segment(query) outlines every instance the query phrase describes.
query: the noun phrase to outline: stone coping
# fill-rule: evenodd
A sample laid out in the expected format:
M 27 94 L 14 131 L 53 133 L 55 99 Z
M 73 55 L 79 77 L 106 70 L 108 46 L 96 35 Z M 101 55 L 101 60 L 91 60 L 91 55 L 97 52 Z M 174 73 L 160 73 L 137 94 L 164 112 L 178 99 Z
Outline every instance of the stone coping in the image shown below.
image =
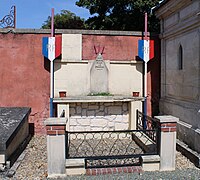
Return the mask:
M 93 102 L 123 102 L 140 101 L 144 101 L 145 98 L 144 97 L 140 97 L 124 96 L 67 96 L 69 97 L 55 98 L 54 97 L 53 102 L 56 103 L 74 103 L 78 102 L 82 103 Z
M 143 64 L 143 61 L 135 60 L 128 60 L 130 61 L 122 60 L 113 60 L 115 61 L 111 60 L 104 60 L 105 62 L 108 61 L 111 63 L 109 64 Z M 69 60 L 61 59 L 63 60 L 57 59 L 53 62 L 58 63 L 77 63 L 88 64 L 89 61 L 96 61 L 94 60 Z
M 0 152 L 2 152 L 6 150 L 6 149 L 21 127 L 26 119 L 29 117 L 26 117 L 30 114 L 31 110 L 30 108 L 26 107 L 0 107 Z
M 161 116 L 157 116 L 153 117 L 156 119 L 161 123 L 170 123 L 175 122 L 175 123 L 179 121 L 179 118 L 169 115 L 163 115 Z
M 143 163 L 146 162 L 146 163 L 149 162 L 160 162 L 160 156 L 158 155 L 149 155 L 145 156 L 141 156 L 142 161 Z
M 84 158 L 80 159 L 82 158 L 78 158 L 76 159 L 66 159 L 66 167 L 70 168 L 71 167 L 84 167 L 85 169 L 85 159 Z
M 47 125 L 45 126 L 50 125 L 66 125 L 66 124 L 68 120 L 65 116 L 65 118 L 52 117 L 50 118 L 49 118 L 44 121 L 44 125 Z
M 74 29 L 55 29 L 55 34 L 76 34 L 93 35 L 104 35 L 127 36 L 144 36 L 144 33 L 141 31 L 124 31 L 106 30 L 92 30 Z M 9 33 L 18 34 L 51 34 L 51 29 L 22 29 L 6 28 L 2 28 L 4 29 L 0 29 L 0 33 L 4 33 L 5 34 Z

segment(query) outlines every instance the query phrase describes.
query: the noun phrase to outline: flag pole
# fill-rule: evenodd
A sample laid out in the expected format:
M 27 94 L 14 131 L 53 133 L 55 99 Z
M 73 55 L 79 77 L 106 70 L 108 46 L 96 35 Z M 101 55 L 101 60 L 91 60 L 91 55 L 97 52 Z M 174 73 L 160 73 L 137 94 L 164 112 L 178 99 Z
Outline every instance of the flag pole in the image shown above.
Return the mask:
M 50 80 L 50 117 L 53 117 L 53 105 L 54 89 L 54 64 L 52 59 L 50 62 L 50 77 L 51 75 Z M 51 37 L 54 37 L 54 8 L 52 8 L 51 15 Z
M 144 98 L 145 96 L 144 105 L 144 114 L 147 115 L 147 62 L 144 62 L 144 82 L 145 80 L 144 84 L 145 88 L 144 89 Z M 148 32 L 147 25 L 148 20 L 147 13 L 146 11 L 145 13 L 145 39 L 143 40 L 148 40 L 147 33 Z M 146 119 L 145 117 L 144 129 L 145 127 L 145 129 L 147 128 Z M 148 49 L 145 50 L 148 51 Z

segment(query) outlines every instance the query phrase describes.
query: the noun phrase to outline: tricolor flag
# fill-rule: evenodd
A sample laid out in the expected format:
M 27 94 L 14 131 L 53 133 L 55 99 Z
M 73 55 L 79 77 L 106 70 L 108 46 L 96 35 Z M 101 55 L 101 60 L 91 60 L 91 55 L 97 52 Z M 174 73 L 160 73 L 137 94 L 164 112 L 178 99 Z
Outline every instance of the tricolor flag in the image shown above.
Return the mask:
M 43 55 L 51 61 L 53 61 L 56 57 L 60 56 L 62 47 L 62 41 L 61 37 L 43 37 L 43 41 L 42 39 L 43 46 L 42 51 Z
M 152 59 L 154 56 L 154 41 L 152 40 L 139 40 L 138 43 L 138 56 L 145 61 L 146 64 L 150 59 Z

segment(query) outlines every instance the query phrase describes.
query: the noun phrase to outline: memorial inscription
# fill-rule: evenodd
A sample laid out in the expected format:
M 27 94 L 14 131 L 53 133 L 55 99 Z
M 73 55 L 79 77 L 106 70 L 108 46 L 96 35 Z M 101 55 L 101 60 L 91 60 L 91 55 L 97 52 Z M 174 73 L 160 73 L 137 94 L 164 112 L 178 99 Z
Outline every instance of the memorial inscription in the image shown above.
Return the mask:
M 108 92 L 108 69 L 105 62 L 104 63 L 103 57 L 101 53 L 100 52 L 97 56 L 96 60 L 93 63 L 90 70 L 90 92 L 93 93 L 99 93 Z

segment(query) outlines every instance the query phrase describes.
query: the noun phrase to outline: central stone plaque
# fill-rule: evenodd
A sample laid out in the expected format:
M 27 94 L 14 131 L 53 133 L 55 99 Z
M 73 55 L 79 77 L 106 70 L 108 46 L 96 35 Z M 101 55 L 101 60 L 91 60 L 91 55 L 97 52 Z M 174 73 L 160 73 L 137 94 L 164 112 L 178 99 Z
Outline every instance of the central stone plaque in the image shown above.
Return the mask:
M 104 60 L 103 61 L 103 56 L 99 53 L 97 56 L 96 60 L 93 63 L 90 70 L 90 92 L 95 94 L 100 93 L 108 92 L 108 69 Z

